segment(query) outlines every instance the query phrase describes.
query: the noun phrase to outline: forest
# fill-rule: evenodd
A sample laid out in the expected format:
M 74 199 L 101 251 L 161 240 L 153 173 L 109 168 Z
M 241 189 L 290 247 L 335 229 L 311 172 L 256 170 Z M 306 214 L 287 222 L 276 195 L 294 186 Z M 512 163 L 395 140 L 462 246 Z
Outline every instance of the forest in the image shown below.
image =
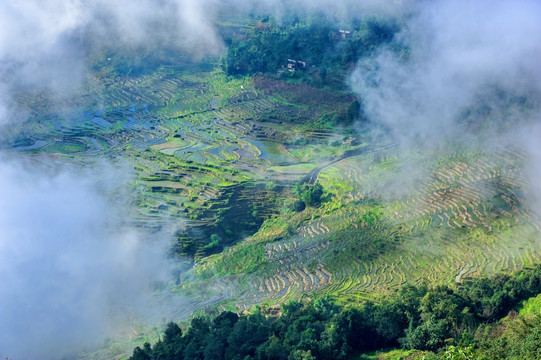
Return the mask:
M 368 56 L 381 45 L 390 42 L 400 27 L 390 18 L 373 18 L 358 20 L 346 25 L 346 29 L 340 29 L 337 24 L 329 21 L 325 16 L 317 14 L 301 19 L 297 15 L 291 18 L 281 19 L 280 23 L 271 17 L 266 17 L 242 34 L 235 37 L 225 38 L 228 47 L 224 62 L 227 73 L 231 75 L 240 74 L 270 73 L 287 70 L 287 59 L 304 61 L 302 67 L 318 66 L 319 77 L 324 81 L 328 71 L 345 68 L 354 63 L 362 56 Z

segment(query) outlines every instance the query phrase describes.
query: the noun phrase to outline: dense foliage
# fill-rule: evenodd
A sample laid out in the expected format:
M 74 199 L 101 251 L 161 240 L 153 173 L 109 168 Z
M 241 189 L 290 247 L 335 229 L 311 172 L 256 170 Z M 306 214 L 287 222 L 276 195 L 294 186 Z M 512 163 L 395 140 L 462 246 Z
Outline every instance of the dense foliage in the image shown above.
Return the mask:
M 301 184 L 297 183 L 293 189 L 299 200 L 304 206 L 300 205 L 297 203 L 294 204 L 296 211 L 300 211 L 304 210 L 305 206 L 317 206 L 321 203 L 324 190 L 321 184 L 318 182 L 317 184 L 311 185 L 305 183 Z
M 343 67 L 350 63 L 354 62 L 362 56 L 368 54 L 377 47 L 382 44 L 390 41 L 398 30 L 398 26 L 390 20 L 372 19 L 357 22 L 342 29 L 329 22 L 323 17 L 316 16 L 302 21 L 295 17 L 280 24 L 268 19 L 258 22 L 241 36 L 228 39 L 228 50 L 225 60 L 225 66 L 228 74 L 250 74 L 260 72 L 274 72 L 286 66 L 289 59 L 306 61 L 310 65 L 315 65 L 319 67 L 319 77 L 325 78 L 328 68 Z
M 376 302 L 367 302 L 361 306 L 339 307 L 328 298 L 321 298 L 307 302 L 291 302 L 282 306 L 280 317 L 267 316 L 261 311 L 256 311 L 249 315 L 241 316 L 231 312 L 223 312 L 212 320 L 207 317 L 195 317 L 184 334 L 176 323 L 169 323 L 162 339 L 152 347 L 148 344 L 134 350 L 131 360 L 170 359 L 345 359 L 351 354 L 394 346 L 436 351 L 452 344 L 440 355 L 433 358 L 470 358 L 474 351 L 470 345 L 477 345 L 479 355 L 496 352 L 506 356 L 527 356 L 510 358 L 535 358 L 540 352 L 541 319 L 520 322 L 495 340 L 490 335 L 491 328 L 486 326 L 504 317 L 520 302 L 541 292 L 541 265 L 533 269 L 520 272 L 513 275 L 498 275 L 492 278 L 477 279 L 457 289 L 442 285 L 431 287 L 406 285 L 396 293 L 383 298 Z M 531 344 L 528 348 L 519 348 L 516 340 L 521 336 Z
M 539 314 L 535 316 L 523 317 L 512 317 L 500 324 L 489 327 L 485 330 L 485 336 L 481 338 L 474 353 L 476 360 L 506 359 L 527 360 L 534 360 L 541 359 L 541 317 Z

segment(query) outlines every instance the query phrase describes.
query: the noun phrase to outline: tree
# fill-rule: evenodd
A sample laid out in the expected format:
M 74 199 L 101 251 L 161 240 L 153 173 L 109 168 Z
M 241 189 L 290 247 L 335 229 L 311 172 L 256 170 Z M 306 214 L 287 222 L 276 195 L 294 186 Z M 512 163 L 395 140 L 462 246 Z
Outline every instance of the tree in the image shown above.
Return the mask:
M 234 326 L 239 318 L 237 314 L 229 311 L 226 311 L 221 313 L 213 320 L 211 328 L 211 333 L 204 351 L 204 358 L 210 360 L 217 360 L 224 359 L 225 354 L 228 344 L 227 339 Z
M 303 200 L 298 199 L 300 200 L 296 200 L 293 205 L 294 209 L 296 212 L 300 212 L 304 210 L 306 207 L 306 205 Z
M 258 347 L 268 339 L 270 332 L 269 320 L 259 313 L 256 313 L 239 319 L 235 324 L 227 339 L 229 346 L 226 352 L 226 359 L 232 359 L 236 358 L 243 359 L 247 356 L 254 357 Z
M 309 350 L 301 350 L 297 349 L 292 352 L 288 358 L 288 360 L 316 360 L 316 357 L 312 355 L 311 351 Z
M 191 320 L 191 325 L 183 339 L 186 345 L 183 354 L 185 359 L 204 359 L 204 353 L 206 345 L 210 337 L 208 336 L 210 332 L 209 326 L 209 322 L 208 318 L 204 317 L 197 317 Z
M 478 359 L 473 349 L 473 346 L 469 346 L 464 348 L 462 347 L 449 346 L 444 352 L 441 357 L 446 360 L 473 360 Z
M 323 195 L 324 191 L 323 186 L 319 182 L 313 185 L 306 184 L 302 184 L 297 183 L 293 189 L 295 193 L 298 197 L 305 205 L 310 206 L 317 206 L 321 203 L 321 199 Z M 299 208 L 301 207 L 299 203 Z
M 138 346 L 134 349 L 133 355 L 130 358 L 130 360 L 151 360 L 150 354 L 145 351 Z
M 164 335 L 164 342 L 169 343 L 174 343 L 179 341 L 182 337 L 182 331 L 180 327 L 175 323 L 170 321 L 167 325 Z

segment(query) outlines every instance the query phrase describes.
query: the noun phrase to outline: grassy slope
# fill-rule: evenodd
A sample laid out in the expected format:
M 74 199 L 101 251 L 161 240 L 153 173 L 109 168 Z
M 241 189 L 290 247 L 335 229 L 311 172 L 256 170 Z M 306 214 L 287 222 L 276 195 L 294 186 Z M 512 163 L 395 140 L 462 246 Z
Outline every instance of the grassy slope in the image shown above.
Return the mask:
M 539 260 L 537 222 L 531 217 L 529 209 L 516 194 L 524 180 L 516 171 L 520 166 L 520 155 L 506 150 L 493 155 L 474 149 L 455 150 L 456 156 L 433 157 L 429 153 L 422 161 L 428 171 L 414 187 L 387 198 L 385 192 L 402 173 L 401 167 L 393 165 L 398 155 L 390 154 L 365 159 L 361 158 L 351 159 L 325 171 L 320 180 L 332 194 L 329 201 L 318 208 L 311 208 L 299 214 L 287 212 L 266 223 L 260 231 L 241 245 L 230 249 L 224 254 L 205 259 L 195 271 L 206 279 L 214 274 L 221 276 L 225 273 L 246 278 L 238 283 L 250 284 L 238 290 L 244 300 L 252 298 L 257 301 L 280 302 L 312 292 L 328 293 L 345 298 L 363 297 L 371 293 L 392 290 L 407 282 L 416 283 L 423 281 L 452 283 L 464 281 L 467 277 L 530 266 Z M 471 154 L 469 163 L 457 160 L 461 153 Z M 248 268 L 252 273 L 247 275 L 243 274 Z

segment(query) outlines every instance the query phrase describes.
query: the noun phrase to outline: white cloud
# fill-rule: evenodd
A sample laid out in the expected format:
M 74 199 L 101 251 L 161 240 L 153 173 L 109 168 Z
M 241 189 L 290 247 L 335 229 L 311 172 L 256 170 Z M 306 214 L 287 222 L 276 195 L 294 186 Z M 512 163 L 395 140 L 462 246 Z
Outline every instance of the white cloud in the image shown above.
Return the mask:
M 40 164 L 3 159 L 0 163 L 0 267 L 1 288 L 0 293 L 0 355 L 4 358 L 59 358 L 87 346 L 101 345 L 105 334 L 111 334 L 129 314 L 142 319 L 145 312 L 158 305 L 152 298 L 153 283 L 171 281 L 171 264 L 165 258 L 165 250 L 169 240 L 157 234 L 153 242 L 142 241 L 140 233 L 127 225 L 123 210 L 109 200 L 120 188 L 100 183 L 104 180 L 99 171 L 106 173 L 108 181 L 114 173 L 117 180 L 124 177 L 112 168 L 92 169 L 80 175 L 68 170 L 50 170 L 51 163 Z M 125 185 L 122 181 L 116 185 L 122 189 Z
M 541 71 L 536 60 L 541 56 L 541 45 L 536 34 L 541 33 L 541 3 L 534 1 L 449 1 L 418 2 L 397 39 L 408 48 L 402 55 L 390 50 L 383 50 L 375 58 L 361 61 L 351 78 L 351 84 L 364 100 L 369 117 L 386 126 L 405 143 L 413 139 L 437 143 L 445 138 L 463 135 L 465 129 L 459 125 L 460 116 L 465 110 L 482 102 L 494 106 L 502 105 L 496 94 L 500 90 L 512 95 L 536 95 L 541 89 Z M 512 122 L 517 119 L 505 119 Z

